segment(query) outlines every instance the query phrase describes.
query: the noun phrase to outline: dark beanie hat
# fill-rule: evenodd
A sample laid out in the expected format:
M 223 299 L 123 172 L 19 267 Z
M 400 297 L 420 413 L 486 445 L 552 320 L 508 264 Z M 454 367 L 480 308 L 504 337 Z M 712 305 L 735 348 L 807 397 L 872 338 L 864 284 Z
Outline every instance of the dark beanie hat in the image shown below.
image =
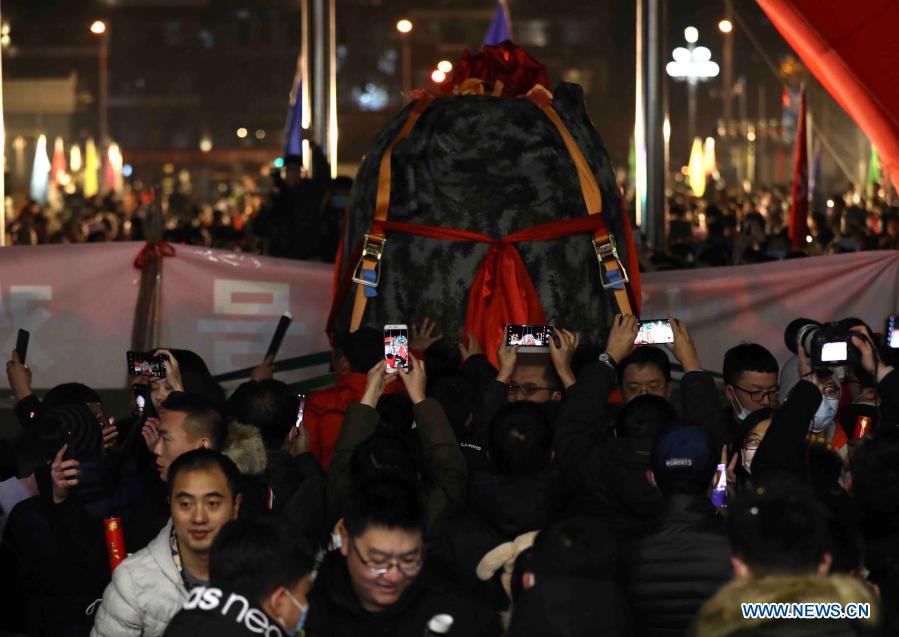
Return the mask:
M 69 403 L 71 404 L 58 405 L 45 410 L 41 414 L 37 425 L 41 441 L 48 456 L 53 457 L 64 444 L 70 445 L 66 455 L 79 460 L 88 460 L 100 456 L 102 447 L 102 436 L 100 423 L 87 406 L 80 403 Z

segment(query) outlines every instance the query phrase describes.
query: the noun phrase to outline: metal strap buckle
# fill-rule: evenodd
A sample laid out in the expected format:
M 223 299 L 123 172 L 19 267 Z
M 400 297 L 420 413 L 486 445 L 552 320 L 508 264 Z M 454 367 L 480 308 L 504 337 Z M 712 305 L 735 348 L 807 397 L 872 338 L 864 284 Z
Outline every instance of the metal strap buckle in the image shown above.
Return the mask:
M 377 288 L 380 278 L 380 265 L 386 241 L 386 238 L 376 235 L 366 234 L 364 237 L 363 247 L 361 256 L 354 270 L 352 282 L 368 287 Z M 366 261 L 371 264 L 375 274 L 375 280 L 371 281 L 363 278 L 363 267 Z
M 625 268 L 619 257 L 616 244 L 613 236 L 609 234 L 606 241 L 599 241 L 594 238 L 593 243 L 599 266 L 599 271 L 600 281 L 603 289 L 607 289 L 614 288 L 629 282 L 629 277 Z M 619 278 L 615 282 L 608 279 L 608 272 L 604 266 L 607 259 L 614 260 L 619 273 Z

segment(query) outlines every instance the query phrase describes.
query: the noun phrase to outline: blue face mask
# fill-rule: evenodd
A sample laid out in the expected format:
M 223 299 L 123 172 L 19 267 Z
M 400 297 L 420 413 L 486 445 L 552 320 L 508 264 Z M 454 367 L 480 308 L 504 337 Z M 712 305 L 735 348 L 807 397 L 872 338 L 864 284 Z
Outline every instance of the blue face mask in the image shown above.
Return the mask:
M 308 607 L 301 604 L 289 591 L 285 590 L 285 593 L 300 611 L 300 616 L 298 621 L 294 628 L 291 629 L 285 626 L 285 629 L 290 637 L 298 637 L 303 634 L 303 629 L 308 613 Z

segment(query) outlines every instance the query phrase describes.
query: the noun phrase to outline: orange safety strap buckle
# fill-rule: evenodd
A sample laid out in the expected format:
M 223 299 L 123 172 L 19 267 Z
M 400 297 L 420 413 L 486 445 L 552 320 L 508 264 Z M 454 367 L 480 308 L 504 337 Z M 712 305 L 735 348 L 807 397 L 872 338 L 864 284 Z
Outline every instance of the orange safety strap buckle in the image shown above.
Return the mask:
M 380 280 L 380 269 L 381 261 L 386 241 L 386 237 L 370 234 L 365 234 L 361 256 L 354 270 L 353 278 L 353 282 L 371 288 L 377 288 Z M 364 276 L 364 269 L 374 270 L 375 275 L 373 280 Z M 369 267 L 365 268 L 367 262 Z
M 600 238 L 594 238 L 592 242 L 598 260 L 600 281 L 603 289 L 619 289 L 629 282 L 629 276 L 619 256 L 613 235 L 608 234 L 604 241 Z M 614 261 L 615 268 L 610 267 Z

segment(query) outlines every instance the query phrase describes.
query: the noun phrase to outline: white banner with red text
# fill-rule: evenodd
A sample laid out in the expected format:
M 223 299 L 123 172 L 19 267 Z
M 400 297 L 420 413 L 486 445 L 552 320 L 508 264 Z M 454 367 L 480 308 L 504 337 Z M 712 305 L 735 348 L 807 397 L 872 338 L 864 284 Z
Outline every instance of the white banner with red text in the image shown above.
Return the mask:
M 260 363 L 281 314 L 289 310 L 294 319 L 279 353 L 279 361 L 288 363 L 275 376 L 288 382 L 323 378 L 328 369 L 329 348 L 324 329 L 331 301 L 332 266 L 179 245 L 174 255 L 163 259 L 158 332 L 160 345 L 196 351 L 229 389 L 247 377 L 247 369 Z M 669 313 L 687 323 L 706 369 L 719 373 L 725 350 L 742 341 L 758 342 L 769 348 L 782 363 L 789 357 L 782 333 L 789 321 L 800 316 L 825 321 L 856 315 L 881 332 L 886 316 L 899 311 L 899 252 L 868 252 L 846 255 L 818 257 L 747 266 L 652 273 L 642 275 L 643 318 L 663 318 Z M 63 382 L 79 381 L 101 390 L 126 387 L 125 354 L 130 344 L 141 273 L 132 265 L 142 243 L 112 243 L 0 248 L 0 345 L 7 357 L 14 347 L 18 328 L 31 331 L 28 361 L 35 388 L 48 388 Z

